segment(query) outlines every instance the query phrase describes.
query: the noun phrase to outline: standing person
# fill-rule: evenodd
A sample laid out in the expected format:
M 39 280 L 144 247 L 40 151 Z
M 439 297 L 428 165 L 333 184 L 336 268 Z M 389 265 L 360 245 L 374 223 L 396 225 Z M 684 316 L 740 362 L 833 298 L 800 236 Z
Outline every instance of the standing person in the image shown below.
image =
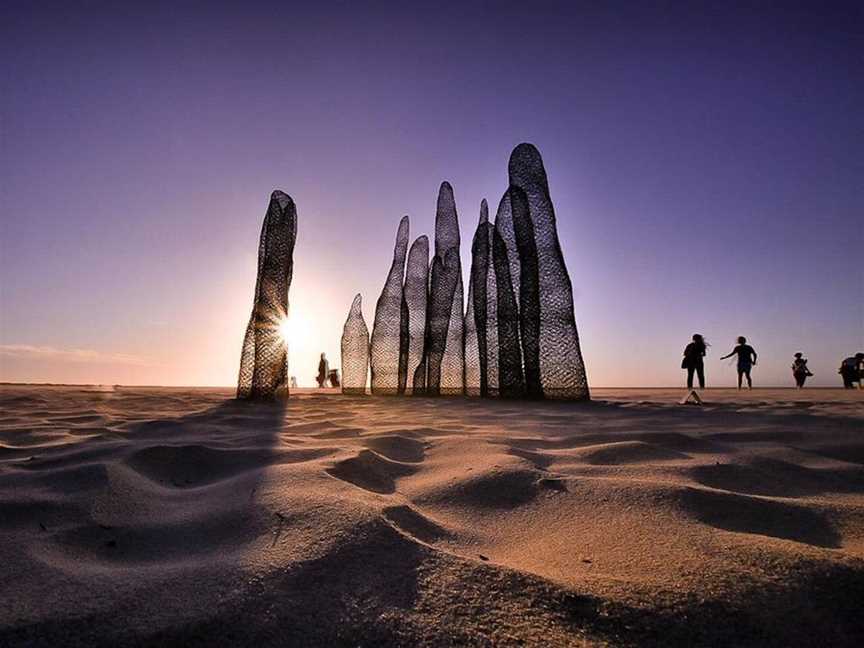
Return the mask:
M 797 388 L 802 389 L 808 376 L 812 376 L 813 375 L 807 366 L 807 359 L 803 358 L 803 354 L 800 352 L 794 354 L 794 359 L 791 367 Z
M 738 357 L 737 363 L 738 385 L 739 391 L 742 387 L 742 378 L 746 376 L 749 389 L 752 389 L 751 369 L 756 363 L 757 355 L 755 351 L 751 346 L 746 344 L 746 338 L 740 335 L 737 339 L 738 344 L 730 353 L 720 358 L 722 360 L 737 355 Z
M 326 358 L 326 355 L 323 351 L 320 355 L 317 378 L 316 378 L 319 388 L 324 388 L 325 384 L 328 378 L 329 372 L 329 364 Z
M 843 377 L 844 388 L 849 389 L 855 388 L 856 384 L 860 388 L 862 377 L 864 373 L 864 353 L 859 353 L 844 359 L 838 372 Z
M 705 389 L 704 363 L 703 359 L 706 354 L 707 344 L 702 335 L 698 334 L 694 334 L 690 343 L 684 349 L 681 367 L 687 370 L 687 385 L 688 389 L 693 389 L 693 378 L 695 372 L 697 375 L 700 389 Z

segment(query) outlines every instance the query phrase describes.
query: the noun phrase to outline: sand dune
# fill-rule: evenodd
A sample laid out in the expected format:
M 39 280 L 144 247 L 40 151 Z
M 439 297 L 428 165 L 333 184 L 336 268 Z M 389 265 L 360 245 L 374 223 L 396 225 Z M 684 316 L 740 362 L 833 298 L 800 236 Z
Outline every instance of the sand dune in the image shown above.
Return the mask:
M 864 403 L 861 392 L 807 390 L 708 391 L 705 407 L 679 406 L 677 390 L 597 390 L 590 404 L 524 403 L 452 399 L 407 399 L 298 394 L 285 404 L 260 405 L 233 401 L 229 390 L 3 386 L 0 397 L 0 645 L 534 645 L 863 645 L 864 639 Z

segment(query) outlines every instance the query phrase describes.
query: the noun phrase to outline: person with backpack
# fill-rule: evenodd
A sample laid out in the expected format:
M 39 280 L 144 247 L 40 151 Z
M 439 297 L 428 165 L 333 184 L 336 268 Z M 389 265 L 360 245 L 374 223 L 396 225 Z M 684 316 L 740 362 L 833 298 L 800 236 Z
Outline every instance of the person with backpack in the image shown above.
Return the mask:
M 684 349 L 681 367 L 687 370 L 687 387 L 692 390 L 694 373 L 697 375 L 700 389 L 705 389 L 704 360 L 708 346 L 702 335 L 698 334 L 694 334 L 691 341 Z

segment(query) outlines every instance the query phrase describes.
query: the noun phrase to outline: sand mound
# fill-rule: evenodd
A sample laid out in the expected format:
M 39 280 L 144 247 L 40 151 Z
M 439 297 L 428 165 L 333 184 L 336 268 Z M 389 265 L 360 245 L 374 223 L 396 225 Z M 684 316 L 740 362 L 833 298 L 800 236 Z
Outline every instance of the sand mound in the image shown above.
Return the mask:
M 679 460 L 689 459 L 688 455 L 666 448 L 639 441 L 623 441 L 625 442 L 609 443 L 583 448 L 576 456 L 587 463 L 596 465 L 600 464 L 611 465 L 644 462 Z

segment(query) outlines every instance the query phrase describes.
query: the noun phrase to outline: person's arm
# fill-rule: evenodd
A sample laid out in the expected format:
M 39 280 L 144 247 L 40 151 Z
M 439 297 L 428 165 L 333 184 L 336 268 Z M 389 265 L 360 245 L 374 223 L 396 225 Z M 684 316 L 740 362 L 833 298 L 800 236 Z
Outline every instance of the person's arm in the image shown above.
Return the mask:
M 754 348 L 751 347 L 752 360 L 752 364 L 754 365 L 758 364 L 756 363 L 757 359 L 757 355 Z
M 728 354 L 724 356 L 720 357 L 721 360 L 726 359 L 733 356 L 736 353 L 734 349 L 733 350 L 733 351 Z

